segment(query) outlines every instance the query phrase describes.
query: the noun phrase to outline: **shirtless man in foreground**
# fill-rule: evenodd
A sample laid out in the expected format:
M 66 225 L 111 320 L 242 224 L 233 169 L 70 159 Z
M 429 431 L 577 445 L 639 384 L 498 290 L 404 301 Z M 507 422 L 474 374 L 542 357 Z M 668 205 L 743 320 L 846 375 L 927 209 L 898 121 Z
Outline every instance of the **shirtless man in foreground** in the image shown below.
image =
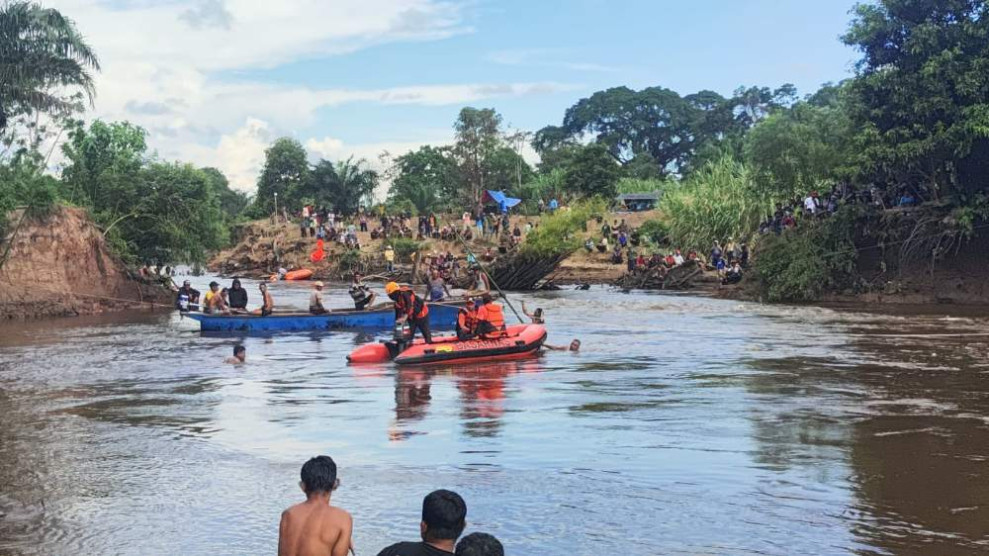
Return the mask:
M 331 493 L 339 486 L 336 464 L 329 456 L 316 456 L 302 466 L 300 486 L 308 499 L 304 502 L 294 505 L 282 513 L 279 534 L 278 556 L 346 556 L 351 549 L 352 539 L 352 518 L 348 512 L 330 505 Z

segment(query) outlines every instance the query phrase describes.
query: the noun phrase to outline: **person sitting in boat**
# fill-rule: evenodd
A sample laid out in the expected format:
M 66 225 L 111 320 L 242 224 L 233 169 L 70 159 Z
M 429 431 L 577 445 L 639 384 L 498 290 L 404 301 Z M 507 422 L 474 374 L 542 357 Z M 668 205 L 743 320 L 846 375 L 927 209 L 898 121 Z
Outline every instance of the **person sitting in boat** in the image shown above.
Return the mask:
M 184 280 L 182 288 L 178 289 L 175 306 L 179 311 L 186 312 L 190 311 L 192 306 L 198 306 L 200 298 L 200 292 L 192 287 L 189 280 Z
M 469 340 L 476 337 L 477 325 L 477 311 L 475 302 L 472 298 L 468 298 L 464 308 L 459 309 L 457 319 L 456 332 L 458 340 L 463 341 Z
M 575 352 L 579 351 L 581 344 L 580 340 L 575 339 L 567 346 L 557 346 L 544 343 L 542 347 L 549 350 L 556 351 L 566 351 Z
M 354 302 L 356 310 L 360 311 L 364 310 L 373 303 L 376 298 L 376 294 L 369 289 L 362 281 L 362 276 L 359 272 L 355 272 L 353 276 L 353 282 L 349 292 Z
M 310 297 L 309 308 L 309 312 L 314 315 L 325 314 L 329 312 L 323 305 L 323 297 L 322 293 L 324 286 L 323 282 L 317 280 L 313 285 L 314 289 Z
M 484 339 L 495 339 L 500 338 L 506 335 L 506 329 L 504 316 L 502 306 L 494 302 L 490 293 L 485 293 L 482 297 L 482 303 L 477 313 L 477 334 Z
M 252 314 L 262 316 L 268 316 L 272 314 L 274 305 L 272 297 L 268 290 L 267 284 L 263 283 L 259 283 L 259 289 L 261 293 L 263 302 L 262 307 L 252 312 Z
M 522 310 L 523 314 L 531 320 L 532 324 L 536 324 L 540 325 L 545 324 L 544 313 L 542 308 L 536 308 L 533 313 L 528 313 L 524 300 L 522 303 Z
M 203 312 L 206 313 L 222 313 L 227 312 L 227 306 L 219 289 L 219 285 L 215 280 L 209 284 L 210 290 L 204 295 Z
M 444 300 L 450 294 L 445 281 L 441 275 L 439 270 L 435 269 L 431 271 L 431 275 L 426 290 L 426 301 L 439 302 Z
M 427 304 L 420 298 L 416 296 L 411 287 L 400 286 L 395 282 L 389 282 L 385 288 L 386 295 L 394 302 L 396 324 L 409 323 L 410 333 L 409 342 L 413 339 L 417 330 L 421 331 L 426 344 L 433 344 L 429 324 L 429 313 Z
M 248 295 L 246 289 L 243 288 L 239 279 L 234 279 L 230 288 L 228 289 L 229 307 L 232 311 L 237 312 L 246 311 L 248 300 Z

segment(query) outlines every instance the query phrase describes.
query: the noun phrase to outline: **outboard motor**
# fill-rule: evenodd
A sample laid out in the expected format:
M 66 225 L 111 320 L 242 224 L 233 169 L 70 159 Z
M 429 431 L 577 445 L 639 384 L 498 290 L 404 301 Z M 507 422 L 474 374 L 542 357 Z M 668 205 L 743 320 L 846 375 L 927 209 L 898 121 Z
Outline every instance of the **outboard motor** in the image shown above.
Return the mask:
M 400 322 L 396 321 L 393 333 L 393 341 L 397 349 L 397 353 L 400 353 L 405 350 L 408 345 L 412 340 L 412 329 L 407 320 L 406 321 Z

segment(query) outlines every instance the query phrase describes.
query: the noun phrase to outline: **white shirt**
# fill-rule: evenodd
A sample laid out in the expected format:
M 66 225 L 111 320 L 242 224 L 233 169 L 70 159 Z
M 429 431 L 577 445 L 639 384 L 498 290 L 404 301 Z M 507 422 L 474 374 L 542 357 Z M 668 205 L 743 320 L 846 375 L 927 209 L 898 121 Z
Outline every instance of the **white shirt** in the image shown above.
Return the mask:
M 812 213 L 812 214 L 816 212 L 817 205 L 812 196 L 808 196 L 804 201 L 804 205 L 806 210 Z
M 674 261 L 676 265 L 680 265 L 684 264 L 684 259 L 682 255 L 680 254 L 675 254 L 674 257 Z

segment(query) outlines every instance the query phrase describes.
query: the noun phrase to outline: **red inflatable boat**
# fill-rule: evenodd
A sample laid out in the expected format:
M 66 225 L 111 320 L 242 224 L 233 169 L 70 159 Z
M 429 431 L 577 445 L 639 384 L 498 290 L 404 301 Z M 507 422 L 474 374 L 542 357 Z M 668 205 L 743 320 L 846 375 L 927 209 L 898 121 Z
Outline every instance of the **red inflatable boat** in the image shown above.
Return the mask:
M 428 345 L 420 338 L 399 354 L 395 342 L 386 342 L 365 345 L 357 348 L 347 357 L 350 363 L 380 363 L 394 360 L 397 365 L 418 365 L 460 363 L 476 361 L 498 361 L 520 359 L 534 355 L 545 342 L 547 335 L 545 328 L 540 325 L 519 325 L 507 327 L 507 336 L 494 340 L 479 339 L 459 341 L 454 337 L 434 338 L 434 343 Z

